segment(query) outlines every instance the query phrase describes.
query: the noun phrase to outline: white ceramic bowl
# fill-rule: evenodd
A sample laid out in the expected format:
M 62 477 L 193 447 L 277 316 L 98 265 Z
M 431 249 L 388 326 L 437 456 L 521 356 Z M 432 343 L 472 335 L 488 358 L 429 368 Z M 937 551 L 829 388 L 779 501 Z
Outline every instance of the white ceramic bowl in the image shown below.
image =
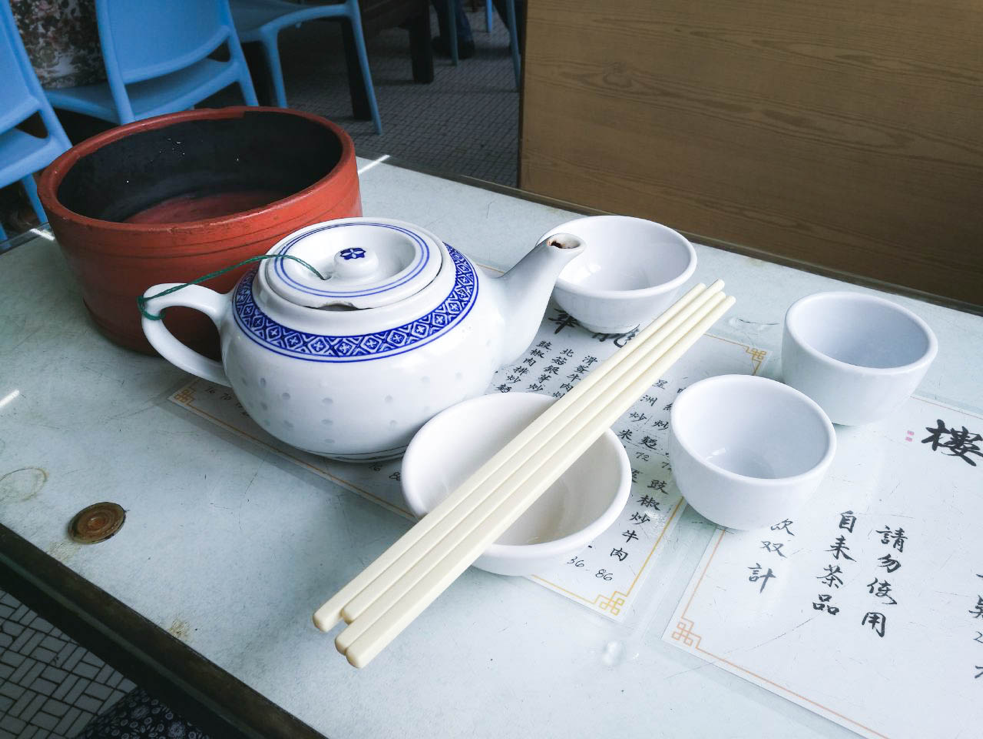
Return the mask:
M 544 237 L 563 232 L 573 234 L 586 242 L 586 251 L 566 265 L 557 281 L 553 296 L 558 305 L 591 331 L 615 334 L 625 333 L 657 316 L 672 304 L 680 288 L 694 273 L 698 261 L 693 246 L 679 233 L 663 225 L 642 219 L 622 216 L 597 216 L 573 220 L 552 229 Z
M 609 429 L 476 561 L 475 566 L 490 572 L 507 575 L 525 575 L 544 571 L 583 549 L 614 522 L 627 503 L 631 482 L 631 473 L 627 454 L 616 436 Z M 414 515 L 421 517 L 431 510 L 552 403 L 553 399 L 547 396 L 527 393 L 496 393 L 465 401 L 442 412 L 425 424 L 412 440 L 403 458 L 401 480 L 405 501 Z
M 911 311 L 883 298 L 854 292 L 822 292 L 805 297 L 793 304 L 786 313 L 782 352 L 783 382 L 803 392 L 818 403 L 834 423 L 849 425 L 869 423 L 885 417 L 902 405 L 918 386 L 938 352 L 937 340 L 930 327 Z
M 743 375 L 723 375 L 696 382 L 678 395 L 671 410 L 669 451 L 671 467 L 678 487 L 692 508 L 719 525 L 737 529 L 756 529 L 789 518 L 816 491 L 833 459 L 837 440 L 831 423 L 816 402 L 794 389 L 769 379 Z

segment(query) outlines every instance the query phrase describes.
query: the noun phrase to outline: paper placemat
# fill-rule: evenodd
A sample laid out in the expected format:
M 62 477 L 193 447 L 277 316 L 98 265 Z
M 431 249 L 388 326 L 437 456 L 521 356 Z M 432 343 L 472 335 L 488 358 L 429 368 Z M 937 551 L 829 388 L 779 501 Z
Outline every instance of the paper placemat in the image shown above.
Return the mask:
M 821 489 L 794 520 L 782 520 L 763 530 L 748 532 L 721 530 L 713 537 L 663 639 L 867 737 L 939 737 L 980 736 L 983 724 L 983 418 L 926 399 L 913 398 L 887 421 L 862 427 L 837 427 L 838 454 Z
M 667 458 L 667 433 L 670 408 L 675 397 L 686 385 L 709 376 L 729 373 L 756 374 L 769 356 L 766 351 L 707 334 L 612 427 L 627 449 L 634 479 L 628 504 L 616 523 L 577 555 L 530 579 L 609 617 L 622 619 L 657 557 L 660 545 L 677 521 L 685 503 L 673 483 Z M 170 397 L 173 402 L 379 504 L 410 519 L 400 491 L 399 461 L 363 465 L 337 462 L 294 449 L 270 436 L 251 420 L 230 389 L 195 378 Z M 619 336 L 591 333 L 578 326 L 575 320 L 551 306 L 530 348 L 520 359 L 497 372 L 488 392 L 535 392 L 560 397 L 589 372 L 591 368 L 629 341 L 633 334 Z

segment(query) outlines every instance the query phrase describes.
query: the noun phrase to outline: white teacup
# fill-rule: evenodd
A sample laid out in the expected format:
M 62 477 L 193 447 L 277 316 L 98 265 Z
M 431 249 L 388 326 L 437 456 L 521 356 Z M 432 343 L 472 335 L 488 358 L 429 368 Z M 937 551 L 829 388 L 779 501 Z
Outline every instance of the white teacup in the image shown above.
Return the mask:
M 599 333 L 622 334 L 650 321 L 671 305 L 681 287 L 694 273 L 697 263 L 695 250 L 688 240 L 672 229 L 652 221 L 626 216 L 594 216 L 569 221 L 548 232 L 544 237 L 560 233 L 571 233 L 585 242 L 586 250 L 563 269 L 554 287 L 553 296 L 558 305 L 587 329 Z
M 743 530 L 761 528 L 791 517 L 817 489 L 831 464 L 836 450 L 836 435 L 828 418 L 814 401 L 792 388 L 770 379 L 743 375 L 716 376 L 694 383 L 676 398 L 671 409 L 669 452 L 674 479 L 681 493 L 695 510 L 718 525 Z
M 880 420 L 901 406 L 917 387 L 937 354 L 937 340 L 931 328 L 919 317 L 909 310 L 877 296 L 853 292 L 822 292 L 805 297 L 793 304 L 786 313 L 782 353 L 782 370 L 785 383 L 803 392 L 818 403 L 835 424 L 858 425 Z

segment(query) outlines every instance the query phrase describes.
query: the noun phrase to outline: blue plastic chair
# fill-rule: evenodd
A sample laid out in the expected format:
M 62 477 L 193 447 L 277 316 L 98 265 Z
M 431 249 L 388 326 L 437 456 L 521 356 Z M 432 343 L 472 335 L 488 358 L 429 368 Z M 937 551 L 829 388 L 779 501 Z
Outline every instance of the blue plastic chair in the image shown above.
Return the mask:
M 108 83 L 45 91 L 53 106 L 122 124 L 162 114 L 188 109 L 225 87 L 238 82 L 247 105 L 259 105 L 226 0 L 96 0 L 97 23 Z M 228 47 L 229 60 L 221 61 L 209 57 L 223 45 Z
M 520 88 L 521 72 L 521 64 L 516 19 L 515 0 L 506 0 L 506 15 L 508 22 L 510 38 L 510 48 L 516 87 Z M 448 16 L 447 22 L 449 30 L 449 42 L 452 64 L 457 65 L 458 61 L 457 30 L 455 16 L 454 2 L 447 2 Z M 491 32 L 493 25 L 493 0 L 486 0 L 486 23 L 487 31 Z
M 335 18 L 346 18 L 350 24 L 373 123 L 377 134 L 382 134 L 382 126 L 371 78 L 361 21 L 358 0 L 348 0 L 339 4 L 300 5 L 282 0 L 231 0 L 231 8 L 240 39 L 243 43 L 258 42 L 262 45 L 273 83 L 278 107 L 286 107 L 287 103 L 278 47 L 278 34 L 285 27 L 298 25 L 314 19 Z
M 515 4 L 515 0 L 506 0 L 506 13 L 508 22 L 510 37 L 510 47 L 516 86 L 517 90 L 520 86 L 521 76 L 521 67 L 516 13 Z
M 449 35 L 448 41 L 451 60 L 453 65 L 459 65 L 459 59 L 458 40 L 457 29 L 456 6 L 457 2 L 461 2 L 464 0 L 451 0 L 446 3 L 446 8 L 447 17 L 446 21 Z
M 33 173 L 48 165 L 51 161 L 70 147 L 70 142 L 47 100 L 34 72 L 15 24 L 8 0 L 0 0 L 0 115 L 0 188 L 20 181 L 25 189 L 35 213 L 43 224 L 47 219 L 37 195 Z M 33 136 L 15 127 L 38 113 L 48 131 L 45 139 Z M 7 236 L 0 225 L 0 242 Z

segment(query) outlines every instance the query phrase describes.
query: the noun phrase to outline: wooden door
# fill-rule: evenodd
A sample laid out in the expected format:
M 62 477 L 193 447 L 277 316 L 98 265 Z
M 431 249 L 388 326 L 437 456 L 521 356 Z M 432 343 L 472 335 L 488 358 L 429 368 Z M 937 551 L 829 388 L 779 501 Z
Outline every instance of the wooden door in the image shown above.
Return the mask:
M 983 301 L 983 1 L 974 0 L 532 0 L 528 9 L 519 184 L 529 191 L 601 209 L 646 217 L 694 234 L 769 252 L 779 257 L 982 305 Z

